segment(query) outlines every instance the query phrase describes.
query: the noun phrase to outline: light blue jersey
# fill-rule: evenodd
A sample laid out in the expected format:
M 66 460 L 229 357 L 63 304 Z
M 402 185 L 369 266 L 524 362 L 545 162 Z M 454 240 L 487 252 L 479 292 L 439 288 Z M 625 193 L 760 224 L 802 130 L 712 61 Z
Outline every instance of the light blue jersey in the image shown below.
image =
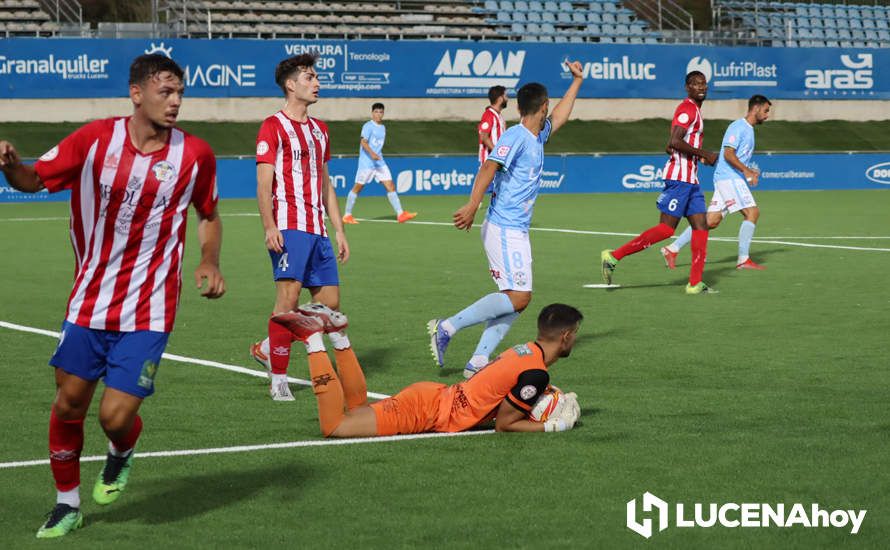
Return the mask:
M 734 149 L 737 157 L 742 164 L 748 166 L 754 153 L 755 142 L 754 129 L 745 119 L 741 118 L 731 123 L 725 132 L 714 174 L 714 181 L 719 181 L 740 178 L 744 180 L 744 175 L 729 164 L 724 157 L 724 148 L 729 147 Z
M 374 161 L 362 146 L 359 149 L 359 155 L 358 170 L 368 169 L 381 167 L 385 165 L 383 158 L 382 151 L 386 136 L 386 130 L 385 125 L 376 123 L 372 120 L 365 123 L 362 128 L 361 137 L 367 140 L 370 148 L 380 157 L 380 161 Z
M 487 158 L 501 165 L 493 181 L 491 201 L 486 218 L 500 227 L 520 229 L 526 232 L 530 225 L 534 205 L 539 191 L 544 163 L 544 145 L 549 139 L 552 128 L 551 121 L 547 119 L 541 132 L 536 136 L 521 124 L 515 125 L 504 132 Z

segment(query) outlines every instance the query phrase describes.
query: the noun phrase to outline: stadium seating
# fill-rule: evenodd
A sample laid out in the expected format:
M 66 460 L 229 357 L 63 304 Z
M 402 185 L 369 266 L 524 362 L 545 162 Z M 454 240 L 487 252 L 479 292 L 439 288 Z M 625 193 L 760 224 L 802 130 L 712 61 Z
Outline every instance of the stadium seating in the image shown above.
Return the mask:
M 28 36 L 32 37 L 47 36 L 53 36 L 59 31 L 59 23 L 52 20 L 51 16 L 43 10 L 38 0 L 0 0 L 0 37 Z
M 743 43 L 782 47 L 829 47 L 882 48 L 890 47 L 890 6 L 878 5 L 858 5 L 838 3 L 810 3 L 779 1 L 767 1 L 757 2 L 737 0 L 716 0 L 715 5 L 716 16 L 721 26 L 725 26 Z
M 542 42 L 596 42 L 607 36 L 613 42 L 658 43 L 660 35 L 647 29 L 645 23 L 637 20 L 634 12 L 622 6 L 620 0 L 493 0 L 471 1 L 449 0 L 424 0 L 324 2 L 312 1 L 168 0 L 161 4 L 180 36 L 207 37 L 209 25 L 211 37 L 386 39 L 431 39 L 520 40 Z M 182 18 L 183 8 L 190 10 L 192 15 Z

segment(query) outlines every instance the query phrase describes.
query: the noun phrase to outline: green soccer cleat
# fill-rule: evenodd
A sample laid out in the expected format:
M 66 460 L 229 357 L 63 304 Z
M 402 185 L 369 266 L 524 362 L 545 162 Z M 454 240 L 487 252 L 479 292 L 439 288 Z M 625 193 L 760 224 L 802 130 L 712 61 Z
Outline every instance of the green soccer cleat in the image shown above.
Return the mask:
M 601 252 L 602 268 L 602 277 L 604 282 L 610 286 L 612 283 L 612 274 L 617 266 L 618 260 L 612 256 L 612 250 L 606 249 Z
M 58 503 L 48 515 L 48 519 L 39 529 L 36 535 L 37 538 L 56 538 L 61 537 L 76 529 L 82 527 L 83 523 L 83 516 L 79 508 L 74 508 L 66 504 Z
M 126 487 L 135 451 L 131 451 L 127 457 L 118 457 L 114 456 L 110 453 L 107 455 L 104 467 L 97 480 L 93 490 L 93 497 L 96 503 L 103 505 L 107 505 L 115 502 Z
M 694 287 L 687 283 L 685 291 L 687 295 L 708 294 L 715 294 L 720 292 L 706 285 L 702 282 L 697 283 Z

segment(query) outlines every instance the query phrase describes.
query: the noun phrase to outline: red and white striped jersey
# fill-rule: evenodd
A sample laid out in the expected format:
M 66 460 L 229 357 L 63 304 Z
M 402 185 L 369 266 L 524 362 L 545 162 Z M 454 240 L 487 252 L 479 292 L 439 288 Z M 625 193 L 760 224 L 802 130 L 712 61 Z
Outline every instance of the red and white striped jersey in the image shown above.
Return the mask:
M 671 126 L 681 126 L 687 130 L 683 140 L 692 147 L 701 148 L 703 141 L 703 130 L 704 124 L 699 107 L 692 99 L 687 98 L 676 108 Z M 698 157 L 688 155 L 675 151 L 666 164 L 663 173 L 663 179 L 698 184 Z
M 490 134 L 492 143 L 496 143 L 505 130 L 505 125 L 504 120 L 500 113 L 489 105 L 484 112 L 478 127 L 479 134 Z M 480 165 L 484 163 L 487 158 L 489 153 L 482 141 L 481 135 L 479 136 L 479 151 L 478 156 Z
M 70 235 L 75 255 L 75 280 L 68 304 L 66 318 L 68 322 L 93 329 L 127 332 L 142 330 L 168 332 L 172 330 L 181 287 L 181 271 L 189 203 L 203 215 L 212 215 L 217 204 L 215 157 L 208 143 L 173 127 L 166 147 L 151 154 L 141 154 L 131 142 L 127 130 L 129 117 L 97 120 L 78 129 L 41 157 L 35 164 L 36 172 L 50 192 L 71 189 Z
M 293 229 L 319 235 L 327 236 L 324 221 L 325 211 L 323 203 L 323 173 L 325 165 L 330 159 L 330 150 L 328 128 L 324 122 L 311 117 L 302 123 L 289 118 L 282 110 L 266 119 L 261 125 L 257 138 L 256 162 L 270 164 L 274 167 L 272 192 L 273 208 L 273 217 L 279 230 Z

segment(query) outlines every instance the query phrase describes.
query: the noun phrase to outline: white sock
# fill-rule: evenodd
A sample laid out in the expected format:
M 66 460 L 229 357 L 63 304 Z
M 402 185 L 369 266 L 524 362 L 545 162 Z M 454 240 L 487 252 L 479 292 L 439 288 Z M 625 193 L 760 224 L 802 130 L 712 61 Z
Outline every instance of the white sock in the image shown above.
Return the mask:
M 286 383 L 287 381 L 287 375 L 285 374 L 274 374 L 274 373 L 270 376 L 272 376 L 272 386 L 276 386 L 283 382 Z
M 120 451 L 116 449 L 116 448 L 111 441 L 108 442 L 109 453 L 113 456 L 118 457 L 127 457 L 133 450 L 132 448 L 124 451 Z
M 327 335 L 333 346 L 335 350 L 343 350 L 349 348 L 351 344 L 348 337 L 345 333 L 339 332 L 332 332 Z
M 447 319 L 440 322 L 443 329 L 449 336 L 453 336 L 456 330 L 452 323 Z
M 489 357 L 482 355 L 473 355 L 469 361 L 469 362 L 476 370 L 480 369 L 485 366 L 489 363 Z
M 66 504 L 74 508 L 79 508 L 80 506 L 79 486 L 69 491 L 57 491 L 57 503 Z

